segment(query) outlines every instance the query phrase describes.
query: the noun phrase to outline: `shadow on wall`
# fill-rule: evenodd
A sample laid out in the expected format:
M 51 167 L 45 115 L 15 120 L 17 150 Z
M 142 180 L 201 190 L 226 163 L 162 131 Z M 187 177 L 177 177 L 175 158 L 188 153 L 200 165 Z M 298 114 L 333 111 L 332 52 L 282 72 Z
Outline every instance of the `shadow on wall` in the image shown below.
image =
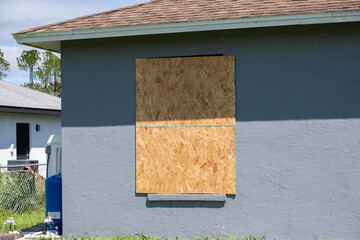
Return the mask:
M 360 38 L 359 24 L 330 24 L 325 26 L 321 25 L 239 30 L 181 34 L 147 36 L 145 42 L 143 37 L 120 38 L 65 42 L 63 47 L 64 78 L 69 82 L 64 81 L 63 114 L 63 127 L 87 126 L 105 126 L 136 125 L 136 59 L 154 57 L 204 55 L 221 54 L 235 56 L 236 116 L 236 121 L 261 121 L 360 118 Z M 78 90 L 76 97 L 69 94 L 74 90 Z M 78 62 L 85 64 L 79 69 Z M 83 81 L 78 79 L 86 79 L 86 86 Z M 179 93 L 183 93 L 182 89 L 178 89 Z
M 205 201 L 177 201 L 173 201 L 153 202 L 152 202 L 148 200 L 146 202 L 146 207 L 149 208 L 221 208 L 225 206 L 225 202 Z M 228 194 L 226 196 L 227 199 L 232 199 L 232 200 L 236 198 L 236 195 L 232 195 Z M 136 193 L 135 196 L 138 197 L 147 197 L 148 194 L 140 194 Z
M 263 58 L 256 67 L 255 65 L 248 66 L 252 69 L 243 70 L 239 70 L 236 87 L 237 93 L 236 92 L 237 102 L 236 109 L 237 121 L 256 121 L 291 120 L 320 119 L 331 119 L 360 118 L 360 71 L 355 69 L 360 69 L 360 60 L 356 63 L 352 62 L 351 54 L 347 55 L 340 51 L 336 54 L 326 54 L 322 51 L 311 54 L 297 53 L 294 50 L 287 55 L 281 55 L 274 61 L 265 53 Z
M 154 202 L 147 199 L 146 202 L 146 207 L 149 208 L 222 208 L 225 206 L 225 202 L 207 201 L 158 201 Z M 135 197 L 146 198 L 148 197 L 148 194 L 144 193 L 135 193 Z M 236 198 L 236 195 L 232 195 L 228 194 L 226 196 L 227 199 L 232 199 L 232 200 Z
M 146 202 L 146 207 L 149 208 L 220 208 L 224 207 L 225 203 L 226 202 L 205 202 L 207 201 L 201 202 L 190 202 L 192 201 L 186 202 L 177 201 L 175 202 L 165 202 L 167 201 L 161 202 L 152 202 L 148 200 Z
M 246 70 L 238 66 L 236 81 L 236 121 L 266 121 L 289 120 L 322 119 L 331 119 L 360 118 L 360 73 L 353 72 L 355 71 L 347 66 L 340 68 L 334 66 L 320 67 L 316 64 L 306 63 L 312 60 L 317 61 L 321 63 L 321 59 L 309 56 L 309 59 L 304 58 L 298 63 L 299 67 L 291 66 L 282 67 L 280 63 L 272 63 L 271 59 L 262 65 L 248 66 Z M 128 92 L 123 95 L 128 95 L 128 99 L 119 99 L 122 103 L 117 104 L 118 108 L 106 106 L 94 106 L 93 112 L 98 112 L 90 118 L 83 119 L 82 115 L 75 114 L 71 117 L 74 123 L 67 122 L 65 126 L 69 127 L 78 126 L 102 126 L 135 125 L 136 121 L 136 108 L 135 91 L 132 95 Z M 283 58 L 283 62 L 289 62 L 289 59 Z M 135 89 L 135 82 L 132 87 Z M 174 120 L 183 120 L 181 119 L 171 119 Z

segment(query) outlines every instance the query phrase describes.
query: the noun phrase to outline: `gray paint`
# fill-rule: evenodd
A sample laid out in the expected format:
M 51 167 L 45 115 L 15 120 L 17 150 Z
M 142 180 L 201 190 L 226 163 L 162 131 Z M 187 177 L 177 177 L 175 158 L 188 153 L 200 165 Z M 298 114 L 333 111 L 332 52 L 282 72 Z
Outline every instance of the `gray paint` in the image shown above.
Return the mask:
M 107 236 L 141 233 L 161 237 L 184 237 L 216 235 L 240 237 L 249 234 L 259 235 L 267 231 L 267 237 L 301 239 L 310 238 L 318 234 L 323 237 L 360 238 L 360 161 L 360 37 L 359 24 L 340 24 L 306 27 L 276 28 L 125 38 L 62 42 L 63 133 L 63 199 L 64 233 L 69 236 L 90 235 Z M 147 195 L 135 193 L 135 59 L 141 58 L 209 54 L 236 55 L 236 132 L 237 196 L 227 196 L 227 202 L 152 202 L 147 200 Z
M 147 197 L 148 201 L 156 202 L 173 201 L 193 201 L 198 202 L 196 201 L 219 202 L 225 202 L 226 200 L 226 195 L 224 194 L 148 194 Z

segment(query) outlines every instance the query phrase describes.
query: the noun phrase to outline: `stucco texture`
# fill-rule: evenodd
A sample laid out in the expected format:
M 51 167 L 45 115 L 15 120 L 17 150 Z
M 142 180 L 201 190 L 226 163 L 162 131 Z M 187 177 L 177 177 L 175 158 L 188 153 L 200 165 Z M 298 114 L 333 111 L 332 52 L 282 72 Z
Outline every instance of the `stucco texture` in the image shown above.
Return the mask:
M 360 237 L 360 70 L 360 25 L 356 23 L 211 32 L 62 42 L 62 118 L 63 158 L 63 223 L 65 236 L 81 236 L 86 235 L 109 236 L 140 233 L 158 237 L 227 236 L 239 237 L 250 234 L 259 235 L 267 231 L 267 237 L 282 239 L 304 239 L 316 236 L 347 239 Z M 141 58 L 205 55 L 215 54 L 234 55 L 236 59 L 236 182 L 237 195 L 228 195 L 226 202 L 149 202 L 145 194 L 135 194 L 135 125 L 136 119 L 135 60 Z

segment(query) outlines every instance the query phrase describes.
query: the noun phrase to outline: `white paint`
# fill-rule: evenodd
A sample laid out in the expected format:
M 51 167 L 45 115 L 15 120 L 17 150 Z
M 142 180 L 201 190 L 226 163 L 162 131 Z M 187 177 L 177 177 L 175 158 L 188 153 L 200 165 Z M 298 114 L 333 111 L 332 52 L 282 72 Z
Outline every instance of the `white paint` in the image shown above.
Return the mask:
M 48 177 L 61 173 L 61 153 L 62 149 L 61 144 L 61 136 L 59 135 L 51 135 L 46 144 L 46 145 L 50 146 L 50 153 L 48 156 Z
M 360 11 L 350 11 L 346 12 L 339 12 L 303 14 L 272 16 L 244 18 L 200 21 L 175 23 L 155 24 L 117 27 L 79 30 L 34 33 L 18 34 L 14 35 L 15 40 L 20 44 L 28 45 L 45 49 L 47 48 L 59 52 L 61 51 L 59 42 L 65 40 L 73 40 L 99 38 L 133 36 L 159 34 L 194 32 L 205 31 L 224 30 L 250 28 L 297 25 L 318 24 L 330 23 L 353 22 L 360 21 Z
M 16 123 L 29 123 L 30 131 L 29 135 L 30 141 L 30 151 L 29 158 L 32 160 L 39 160 L 39 163 L 46 163 L 45 145 L 50 135 L 55 134 L 61 136 L 61 116 L 38 115 L 32 114 L 0 113 L 0 165 L 7 165 L 7 160 L 16 159 Z M 38 123 L 40 126 L 40 131 L 37 132 L 35 128 Z M 40 168 L 42 176 L 46 173 L 44 168 Z M 13 149 L 10 148 L 13 144 Z
M 60 219 L 61 217 L 61 212 L 48 212 L 48 217 L 51 217 L 53 219 Z

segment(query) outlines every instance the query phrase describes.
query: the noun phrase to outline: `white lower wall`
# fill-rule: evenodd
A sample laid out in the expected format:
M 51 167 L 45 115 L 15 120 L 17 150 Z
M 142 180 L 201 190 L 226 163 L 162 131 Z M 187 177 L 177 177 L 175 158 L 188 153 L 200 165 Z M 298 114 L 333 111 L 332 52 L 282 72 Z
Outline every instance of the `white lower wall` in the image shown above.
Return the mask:
M 46 163 L 45 145 L 50 136 L 54 134 L 61 136 L 61 116 L 40 115 L 36 114 L 28 114 L 6 113 L 0 113 L 0 165 L 7 165 L 7 160 L 16 159 L 16 123 L 29 123 L 30 131 L 29 135 L 30 141 L 30 160 L 39 160 L 39 163 Z M 13 155 L 11 155 L 10 146 L 14 143 Z M 38 123 L 40 126 L 40 131 L 37 132 L 35 128 Z M 40 170 L 45 174 L 45 167 Z

